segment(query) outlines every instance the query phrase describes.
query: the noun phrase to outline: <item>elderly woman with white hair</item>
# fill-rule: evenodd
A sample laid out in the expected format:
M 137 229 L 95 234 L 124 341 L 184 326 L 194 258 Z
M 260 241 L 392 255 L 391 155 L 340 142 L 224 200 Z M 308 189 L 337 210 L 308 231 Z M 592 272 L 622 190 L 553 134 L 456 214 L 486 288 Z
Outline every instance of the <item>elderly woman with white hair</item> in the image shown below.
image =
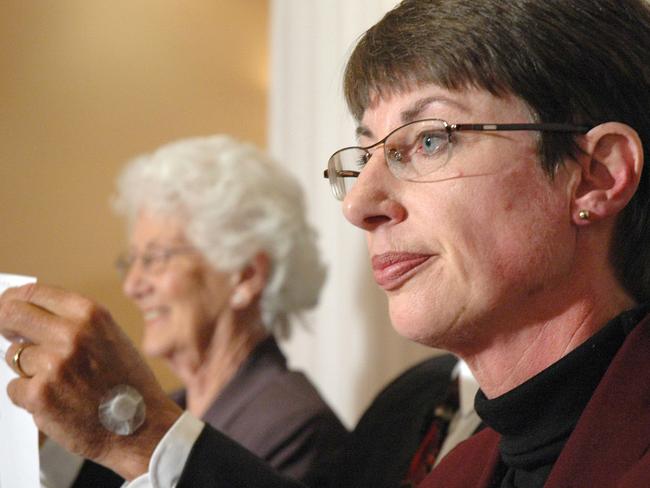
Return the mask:
M 285 474 L 308 481 L 316 460 L 328 456 L 342 441 L 346 431 L 305 375 L 287 369 L 286 361 L 274 338 L 290 333 L 291 318 L 316 305 L 325 274 L 316 245 L 316 234 L 305 218 L 301 188 L 289 174 L 254 147 L 223 135 L 177 141 L 132 161 L 119 177 L 114 207 L 128 222 L 129 249 L 117 262 L 123 277 L 123 291 L 138 306 L 144 319 L 143 350 L 147 356 L 163 358 L 185 387 L 173 396 L 180 406 L 212 425 Z M 86 461 L 73 486 L 107 486 L 112 475 Z

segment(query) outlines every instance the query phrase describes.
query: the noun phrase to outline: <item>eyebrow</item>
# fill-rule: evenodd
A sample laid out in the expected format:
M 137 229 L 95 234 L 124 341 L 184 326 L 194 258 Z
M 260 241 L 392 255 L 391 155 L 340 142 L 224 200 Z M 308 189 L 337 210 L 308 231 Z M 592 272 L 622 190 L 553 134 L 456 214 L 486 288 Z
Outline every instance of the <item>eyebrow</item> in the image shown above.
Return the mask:
M 373 137 L 373 136 L 372 132 L 365 126 L 361 125 L 356 128 L 355 133 L 356 137 L 358 138 L 363 136 L 368 137 Z
M 461 103 L 448 97 L 436 96 L 435 95 L 416 100 L 410 107 L 402 111 L 400 115 L 401 123 L 405 124 L 418 119 L 423 110 L 431 104 L 435 102 L 438 102 L 453 106 L 463 111 L 468 112 L 468 108 Z M 359 125 L 355 131 L 357 137 L 366 136 L 364 137 L 374 138 L 373 132 L 364 125 Z
M 416 101 L 411 108 L 404 111 L 401 114 L 402 123 L 407 123 L 416 120 L 420 117 L 422 111 L 431 104 L 437 102 L 451 106 L 463 112 L 468 112 L 469 110 L 467 106 L 458 101 L 448 97 L 440 96 L 430 96 Z

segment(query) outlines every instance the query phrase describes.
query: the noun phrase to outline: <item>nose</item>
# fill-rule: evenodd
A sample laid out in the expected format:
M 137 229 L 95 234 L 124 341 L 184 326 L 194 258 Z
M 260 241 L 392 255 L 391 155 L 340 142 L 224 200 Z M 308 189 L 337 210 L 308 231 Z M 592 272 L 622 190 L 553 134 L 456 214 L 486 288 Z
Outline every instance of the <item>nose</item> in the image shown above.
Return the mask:
M 151 288 L 151 283 L 143 269 L 139 259 L 136 259 L 126 272 L 122 286 L 123 293 L 130 299 L 135 302 L 136 302 L 147 294 Z
M 390 173 L 384 159 L 383 151 L 375 151 L 359 176 L 357 182 L 347 194 L 343 202 L 343 213 L 347 220 L 354 225 L 366 231 L 371 231 L 381 226 L 389 225 L 400 222 L 406 218 L 406 209 L 400 202 L 395 191 L 400 182 Z

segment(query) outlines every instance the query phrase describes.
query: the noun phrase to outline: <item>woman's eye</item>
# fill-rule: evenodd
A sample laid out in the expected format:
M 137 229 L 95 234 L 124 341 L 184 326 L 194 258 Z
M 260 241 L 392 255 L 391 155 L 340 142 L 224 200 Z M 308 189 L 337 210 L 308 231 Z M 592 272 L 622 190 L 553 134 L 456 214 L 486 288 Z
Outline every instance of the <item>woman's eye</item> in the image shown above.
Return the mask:
M 441 147 L 446 143 L 446 139 L 435 133 L 425 133 L 420 136 L 421 146 L 424 153 L 428 155 L 431 155 L 439 151 Z
M 357 158 L 355 162 L 355 166 L 360 170 L 363 169 L 368 162 L 370 158 L 370 154 L 368 153 L 364 153 Z
M 402 164 L 407 162 L 403 161 L 403 157 L 402 152 L 399 148 L 395 147 L 392 147 L 387 149 L 387 157 L 390 162 L 395 163 L 400 163 Z

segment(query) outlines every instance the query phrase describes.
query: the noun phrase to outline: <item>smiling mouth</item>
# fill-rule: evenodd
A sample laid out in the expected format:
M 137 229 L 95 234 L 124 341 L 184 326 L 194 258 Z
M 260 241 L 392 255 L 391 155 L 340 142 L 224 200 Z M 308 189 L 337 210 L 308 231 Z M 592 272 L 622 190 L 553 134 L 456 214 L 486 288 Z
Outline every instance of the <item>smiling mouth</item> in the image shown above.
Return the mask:
M 387 291 L 397 289 L 418 272 L 418 268 L 430 259 L 434 255 L 397 252 L 390 252 L 373 256 L 372 263 L 373 276 L 378 285 Z
M 152 309 L 145 311 L 142 313 L 143 319 L 145 323 L 151 323 L 159 320 L 163 315 L 163 314 L 162 310 L 158 309 Z

